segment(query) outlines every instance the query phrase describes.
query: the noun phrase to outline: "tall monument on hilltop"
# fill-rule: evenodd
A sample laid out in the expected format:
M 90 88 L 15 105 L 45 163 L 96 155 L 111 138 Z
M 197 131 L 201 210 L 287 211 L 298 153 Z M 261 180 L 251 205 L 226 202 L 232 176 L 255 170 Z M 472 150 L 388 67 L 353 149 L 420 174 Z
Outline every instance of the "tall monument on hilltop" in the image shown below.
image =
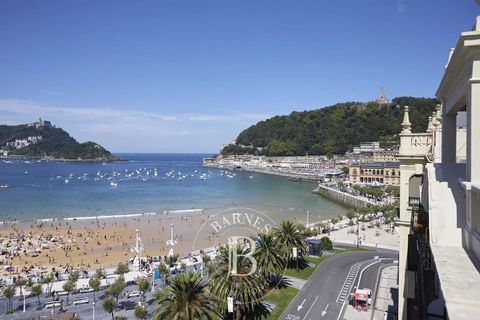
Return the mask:
M 376 100 L 377 103 L 381 105 L 384 105 L 389 103 L 389 101 L 385 96 L 384 89 L 385 88 L 381 87 L 380 95 L 379 96 Z

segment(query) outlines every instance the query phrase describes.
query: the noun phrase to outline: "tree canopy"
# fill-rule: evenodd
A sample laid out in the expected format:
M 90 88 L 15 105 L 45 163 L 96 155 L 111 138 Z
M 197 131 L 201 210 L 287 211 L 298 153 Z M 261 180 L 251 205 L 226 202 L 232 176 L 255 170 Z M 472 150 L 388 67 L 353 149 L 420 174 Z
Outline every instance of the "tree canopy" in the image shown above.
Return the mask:
M 103 161 L 111 161 L 116 159 L 110 152 L 98 144 L 90 141 L 83 143 L 78 142 L 65 131 L 61 128 L 44 126 L 36 128 L 35 126 L 19 125 L 0 125 L 0 147 L 4 147 L 6 143 L 17 139 L 21 140 L 33 136 L 41 136 L 42 140 L 37 143 L 27 146 L 17 150 L 10 148 L 10 154 L 37 157 L 44 157 L 46 156 L 61 159 L 69 159 L 94 160 L 99 159 Z
M 299 112 L 293 112 L 289 115 L 277 116 L 261 121 L 241 132 L 236 139 L 236 144 L 227 146 L 222 150 L 222 154 L 255 154 L 273 156 L 341 154 L 353 150 L 353 146 L 365 141 L 380 141 L 383 147 L 395 147 L 398 143 L 398 133 L 400 132 L 403 115 L 403 106 L 409 105 L 413 132 L 420 132 L 426 129 L 428 122 L 428 117 L 435 109 L 438 100 L 430 98 L 399 97 L 392 100 L 391 105 L 379 105 L 375 102 L 366 103 L 354 102 L 339 103 L 335 105 L 314 110 Z

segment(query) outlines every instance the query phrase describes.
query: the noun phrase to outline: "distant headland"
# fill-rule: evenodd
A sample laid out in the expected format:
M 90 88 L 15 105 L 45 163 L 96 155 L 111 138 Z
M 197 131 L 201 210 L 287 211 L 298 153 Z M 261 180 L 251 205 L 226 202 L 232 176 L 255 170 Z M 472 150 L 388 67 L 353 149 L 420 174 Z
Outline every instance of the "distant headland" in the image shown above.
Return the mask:
M 38 158 L 54 160 L 73 161 L 100 161 L 105 162 L 118 160 L 112 153 L 96 143 L 91 141 L 79 143 L 64 130 L 54 125 L 49 121 L 39 118 L 39 120 L 31 123 L 16 125 L 0 125 L 0 156 L 5 157 L 17 157 Z

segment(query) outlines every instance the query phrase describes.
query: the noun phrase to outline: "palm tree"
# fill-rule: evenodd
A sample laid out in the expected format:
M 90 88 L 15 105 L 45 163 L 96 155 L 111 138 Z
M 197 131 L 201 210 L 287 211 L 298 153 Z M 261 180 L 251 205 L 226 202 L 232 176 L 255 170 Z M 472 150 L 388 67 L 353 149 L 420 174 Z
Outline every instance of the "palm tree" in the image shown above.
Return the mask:
M 35 297 L 36 295 L 37 299 L 37 309 L 41 308 L 40 307 L 40 296 L 43 292 L 42 287 L 39 283 L 31 288 L 31 295 Z
M 273 229 L 273 233 L 277 240 L 280 244 L 287 257 L 287 261 L 291 261 L 292 250 L 295 246 L 301 254 L 302 251 L 306 251 L 306 243 L 303 236 L 299 230 L 298 225 L 289 220 L 283 220 L 279 226 Z
M 14 285 L 10 285 L 5 288 L 2 293 L 3 296 L 8 299 L 7 312 L 7 314 L 12 313 L 13 311 L 12 299 L 15 294 L 15 287 Z
M 257 262 L 257 267 L 262 275 L 267 279 L 270 275 L 285 269 L 287 266 L 285 257 L 281 249 L 282 249 L 280 243 L 276 239 L 272 232 L 266 233 L 260 233 L 256 240 L 256 244 L 255 251 L 253 255 Z
M 206 284 L 201 278 L 200 274 L 190 272 L 186 274 L 178 274 L 164 291 L 160 291 L 156 293 L 156 299 L 159 307 L 153 314 L 153 320 L 157 320 L 164 319 L 168 320 L 172 319 L 179 320 L 191 320 L 204 319 L 208 320 L 215 319 L 221 319 L 212 298 L 207 293 Z
M 235 319 L 240 319 L 243 315 L 247 320 L 249 316 L 254 314 L 256 309 L 260 304 L 263 297 L 265 283 L 265 279 L 260 272 L 256 272 L 251 260 L 248 256 L 250 249 L 241 243 L 233 246 L 226 245 L 221 247 L 217 265 L 211 274 L 211 284 L 212 282 L 211 292 L 220 301 L 220 308 L 222 312 L 226 311 L 226 305 L 227 297 L 233 297 L 235 305 Z M 232 255 L 231 250 L 235 251 L 237 257 L 236 262 L 231 260 Z M 236 265 L 232 266 L 233 262 Z
M 117 303 L 116 302 L 113 298 L 109 297 L 110 298 L 105 299 L 102 304 L 103 308 L 106 312 L 111 314 L 113 320 L 115 319 L 114 314 L 115 311 L 117 307 Z

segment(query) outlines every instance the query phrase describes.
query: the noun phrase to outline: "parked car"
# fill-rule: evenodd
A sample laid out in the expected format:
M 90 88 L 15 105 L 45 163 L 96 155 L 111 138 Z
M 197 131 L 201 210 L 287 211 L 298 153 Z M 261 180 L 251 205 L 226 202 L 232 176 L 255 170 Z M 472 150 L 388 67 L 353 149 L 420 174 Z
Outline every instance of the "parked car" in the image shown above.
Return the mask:
M 136 290 L 131 291 L 127 292 L 127 298 L 138 297 L 140 296 L 140 291 Z
M 55 301 L 53 302 L 47 302 L 44 307 L 46 309 L 58 308 L 62 306 L 61 302 Z
M 79 289 L 78 292 L 81 293 L 87 293 L 95 291 L 92 288 L 88 287 L 83 287 Z
M 77 298 L 73 300 L 73 305 L 76 305 L 85 304 L 89 303 L 89 299 L 88 297 L 84 297 L 82 298 Z

